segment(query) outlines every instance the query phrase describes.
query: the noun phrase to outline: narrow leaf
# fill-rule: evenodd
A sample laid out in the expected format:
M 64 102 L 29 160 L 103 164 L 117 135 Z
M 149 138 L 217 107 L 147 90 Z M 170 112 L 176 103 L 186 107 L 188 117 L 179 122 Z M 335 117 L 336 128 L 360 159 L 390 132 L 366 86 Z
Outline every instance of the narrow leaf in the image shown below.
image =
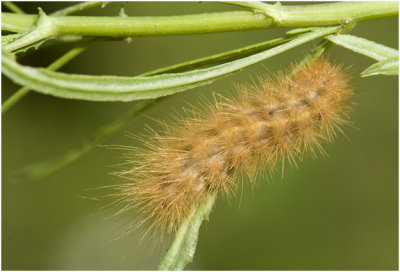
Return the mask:
M 209 197 L 204 204 L 199 207 L 193 209 L 189 216 L 182 223 L 179 228 L 175 236 L 174 241 L 164 257 L 157 270 L 182 270 L 186 265 L 192 261 L 195 252 L 200 228 L 203 221 L 207 220 L 216 199 L 216 194 Z
M 140 76 L 148 76 L 158 74 L 188 71 L 201 68 L 209 67 L 212 65 L 222 64 L 231 61 L 246 57 L 266 50 L 272 48 L 290 41 L 296 38 L 296 36 L 288 36 L 286 37 L 282 37 L 264 42 L 259 43 L 225 52 L 190 61 L 185 62 L 170 66 L 151 71 L 143 74 Z
M 212 82 L 217 79 L 288 50 L 315 39 L 336 32 L 339 27 L 328 27 L 326 28 L 319 28 L 314 31 L 299 35 L 294 39 L 288 42 L 258 53 L 236 60 L 228 62 L 208 68 L 180 73 L 158 75 L 147 77 L 94 76 L 70 74 L 39 69 L 20 65 L 7 54 L 3 52 L 2 57 L 3 73 L 17 83 L 28 87 L 38 92 L 64 98 L 89 100 L 94 101 L 130 101 L 144 99 L 149 99 L 169 95 Z
M 370 66 L 360 74 L 362 75 L 360 76 L 364 77 L 382 74 L 383 75 L 398 75 L 399 65 L 399 59 L 397 58 L 389 58 L 384 60 L 383 60 Z
M 346 35 L 339 34 L 335 35 L 330 35 L 325 38 L 336 44 L 342 46 L 355 52 L 366 56 L 376 60 L 381 61 L 388 58 L 398 57 L 398 50 L 379 44 L 369 40 L 351 35 Z

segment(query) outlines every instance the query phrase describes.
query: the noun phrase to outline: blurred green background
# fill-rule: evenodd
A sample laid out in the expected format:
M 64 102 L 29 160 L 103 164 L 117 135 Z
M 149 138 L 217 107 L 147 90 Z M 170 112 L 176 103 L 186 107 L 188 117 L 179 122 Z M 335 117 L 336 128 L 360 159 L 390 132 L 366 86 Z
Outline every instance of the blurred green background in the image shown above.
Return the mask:
M 351 67 L 356 94 L 353 98 L 354 110 L 351 116 L 357 128 L 345 127 L 346 137 L 341 136 L 332 144 L 324 145 L 329 155 L 301 162 L 299 169 L 286 167 L 283 179 L 279 169 L 271 178 L 261 178 L 255 188 L 245 186 L 243 192 L 231 199 L 219 198 L 208 223 L 203 224 L 194 261 L 186 268 L 194 270 L 343 270 L 398 270 L 398 77 L 378 76 L 360 79 L 359 74 L 374 61 L 339 47 L 334 47 L 329 54 L 331 59 Z M 88 269 L 155 269 L 168 245 L 157 237 L 140 239 L 140 231 L 133 232 L 121 239 L 113 240 L 117 232 L 132 219 L 111 217 L 115 209 L 107 207 L 111 199 L 92 199 L 108 193 L 107 189 L 92 189 L 102 186 L 123 182 L 109 173 L 118 169 L 113 165 L 123 162 L 121 151 L 98 147 L 77 161 L 42 180 L 28 183 L 13 183 L 10 177 L 13 171 L 31 163 L 54 157 L 80 144 L 96 129 L 120 116 L 135 103 L 100 103 L 60 99 L 31 92 L 2 117 L 2 268 L 27 270 Z M 281 36 L 289 29 L 271 29 L 243 32 L 163 37 L 136 37 L 131 44 L 124 42 L 109 42 L 100 44 L 88 50 L 61 69 L 65 72 L 92 74 L 109 74 L 133 76 L 146 71 L 252 44 Z M 199 94 L 210 97 L 212 90 L 229 96 L 235 93 L 233 82 L 248 82 L 267 72 L 274 72 L 302 59 L 312 47 L 311 43 L 289 51 L 211 84 L 169 97 L 134 119 L 121 131 L 107 140 L 104 144 L 137 145 L 136 141 L 126 136 L 127 132 L 135 134 L 143 133 L 145 125 L 156 128 L 157 124 L 148 117 L 169 120 L 166 116 L 174 111 L 182 115 L 182 107 L 188 104 L 198 105 Z M 114 3 L 102 8 L 96 8 L 80 13 L 90 15 L 117 15 L 120 7 L 124 5 L 127 15 L 173 15 L 242 9 L 221 3 L 203 2 L 148 2 Z M 357 24 L 352 34 L 372 40 L 398 49 L 398 17 Z M 68 44 L 38 51 L 23 58 L 22 63 L 35 66 L 45 66 L 68 49 Z M 29 13 L 36 13 L 39 6 L 48 14 L 71 3 L 56 3 L 18 2 L 19 6 Z M 3 76 L 2 87 L 3 101 L 19 87 Z

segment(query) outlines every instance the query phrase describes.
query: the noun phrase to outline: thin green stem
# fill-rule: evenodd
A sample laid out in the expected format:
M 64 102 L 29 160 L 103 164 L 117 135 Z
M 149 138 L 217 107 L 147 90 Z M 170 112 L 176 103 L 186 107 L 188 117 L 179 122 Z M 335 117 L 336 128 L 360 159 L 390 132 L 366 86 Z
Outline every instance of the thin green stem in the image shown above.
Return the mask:
M 71 14 L 85 10 L 91 8 L 100 6 L 104 6 L 104 3 L 106 2 L 98 1 L 88 1 L 90 2 L 85 2 L 73 5 L 63 9 L 59 10 L 50 14 L 53 16 L 63 16 Z
M 96 131 L 80 145 L 55 158 L 48 160 L 35 163 L 19 170 L 13 174 L 12 182 L 22 182 L 38 180 L 47 176 L 81 157 L 88 152 L 95 146 L 102 142 L 117 131 L 118 131 L 129 122 L 132 118 L 151 106 L 162 98 L 155 100 L 148 100 L 137 103 L 124 114 L 112 122 L 100 128 Z
M 274 6 L 274 18 L 269 17 L 262 14 L 249 11 L 236 11 L 175 16 L 143 17 L 113 17 L 81 16 L 49 16 L 56 27 L 58 35 L 102 36 L 125 37 L 141 35 L 170 35 L 185 34 L 206 33 L 280 27 L 295 27 L 337 25 L 342 24 L 349 20 L 357 22 L 394 16 L 398 14 L 398 1 L 383 1 L 381 2 L 338 2 L 326 4 L 317 4 L 301 6 Z M 2 29 L 10 31 L 22 31 L 31 28 L 36 20 L 37 16 L 33 15 L 2 13 Z
M 72 49 L 63 55 L 52 63 L 46 68 L 49 70 L 57 70 L 71 60 L 77 56 L 85 50 L 96 43 L 100 41 L 100 39 L 91 39 Z M 28 93 L 29 93 L 30 89 L 27 87 L 22 87 L 7 99 L 2 105 L 2 114 L 3 114 L 8 110 L 23 97 Z
M 2 109 L 1 110 L 3 115 L 7 110 L 8 110 L 15 104 L 23 98 L 30 90 L 28 87 L 22 87 L 19 89 L 5 101 L 2 105 Z
M 15 4 L 11 2 L 3 2 L 3 5 L 6 7 L 11 11 L 17 14 L 24 14 L 25 12 Z

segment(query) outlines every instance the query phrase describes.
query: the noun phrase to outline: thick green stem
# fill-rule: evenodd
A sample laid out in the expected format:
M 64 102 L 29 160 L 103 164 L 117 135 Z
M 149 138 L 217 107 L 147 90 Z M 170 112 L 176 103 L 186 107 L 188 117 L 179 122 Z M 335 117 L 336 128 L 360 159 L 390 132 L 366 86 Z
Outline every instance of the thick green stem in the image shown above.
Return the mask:
M 223 12 L 176 16 L 142 17 L 120 17 L 50 16 L 52 23 L 56 26 L 58 35 L 103 36 L 120 37 L 143 35 L 165 35 L 188 34 L 246 30 L 279 27 L 298 27 L 309 26 L 338 25 L 350 20 L 357 22 L 393 16 L 398 14 L 398 1 L 383 1 L 381 2 L 341 2 L 300 6 L 273 6 L 274 17 L 272 18 L 261 13 L 246 11 Z M 15 32 L 25 31 L 32 27 L 37 19 L 37 15 L 2 13 L 2 29 Z
M 2 46 L 4 50 L 12 51 L 23 48 L 40 41 L 57 35 L 57 27 L 53 23 L 52 19 L 51 19 L 39 8 L 39 15 L 34 27 L 33 27 L 28 31 L 19 35 L 13 40 L 10 41 Z

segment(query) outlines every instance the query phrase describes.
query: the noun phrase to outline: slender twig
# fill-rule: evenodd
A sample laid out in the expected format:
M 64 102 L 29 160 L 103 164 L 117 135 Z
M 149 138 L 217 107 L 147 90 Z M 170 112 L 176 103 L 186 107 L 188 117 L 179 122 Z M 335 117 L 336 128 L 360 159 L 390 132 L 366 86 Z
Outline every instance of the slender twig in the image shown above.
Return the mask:
M 15 4 L 11 2 L 3 2 L 3 5 L 6 7 L 11 11 L 17 14 L 24 14 L 25 12 Z
M 31 90 L 27 87 L 22 87 L 19 89 L 14 93 L 4 102 L 3 102 L 1 110 L 2 114 L 3 114 L 8 110 L 28 93 Z
M 118 131 L 130 121 L 134 117 L 155 103 L 157 100 L 147 100 L 138 103 L 121 116 L 112 122 L 98 129 L 80 145 L 52 159 L 35 163 L 19 170 L 13 174 L 12 182 L 32 181 L 44 178 L 45 177 L 74 161 L 78 159 L 107 138 L 112 135 L 117 131 Z
M 104 7 L 105 6 L 105 2 L 99 1 L 88 1 L 90 2 L 85 2 L 73 5 L 63 9 L 51 13 L 51 15 L 56 16 L 63 16 L 71 14 L 85 10 L 91 8 L 100 6 Z

